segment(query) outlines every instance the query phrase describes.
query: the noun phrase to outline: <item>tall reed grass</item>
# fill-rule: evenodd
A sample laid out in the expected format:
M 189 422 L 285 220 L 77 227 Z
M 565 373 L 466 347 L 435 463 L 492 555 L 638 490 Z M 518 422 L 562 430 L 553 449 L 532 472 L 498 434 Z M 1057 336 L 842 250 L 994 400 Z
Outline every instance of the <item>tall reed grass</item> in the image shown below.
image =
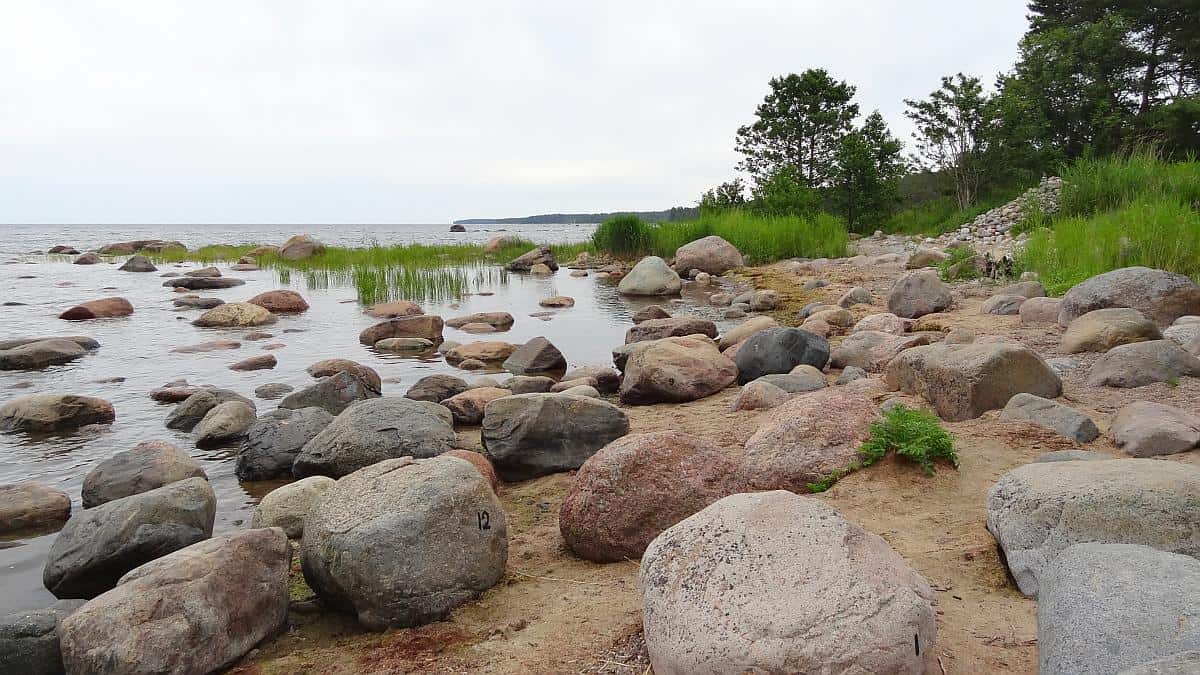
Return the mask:
M 662 223 L 650 226 L 634 216 L 617 216 L 603 223 L 593 235 L 592 244 L 595 250 L 623 257 L 642 255 L 655 255 L 665 258 L 672 257 L 680 246 L 707 236 L 716 235 L 724 238 L 740 250 L 750 263 L 764 263 L 791 257 L 840 257 L 846 254 L 848 236 L 845 222 L 824 212 L 811 217 L 785 216 L 762 216 L 738 209 L 716 213 L 703 214 L 698 220 Z

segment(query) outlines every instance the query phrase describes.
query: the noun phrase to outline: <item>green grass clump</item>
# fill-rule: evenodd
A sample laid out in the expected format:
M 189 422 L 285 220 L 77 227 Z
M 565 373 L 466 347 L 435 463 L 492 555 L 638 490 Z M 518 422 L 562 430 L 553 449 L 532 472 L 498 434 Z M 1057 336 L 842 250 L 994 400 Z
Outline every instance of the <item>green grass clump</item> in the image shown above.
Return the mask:
M 258 246 L 254 244 L 220 245 L 207 245 L 191 251 L 180 248 L 171 248 L 155 253 L 142 253 L 156 262 L 171 263 L 190 261 L 208 264 L 222 262 L 235 262 Z
M 1129 154 L 1098 159 L 1082 158 L 1062 173 L 1064 183 L 1058 212 L 1062 216 L 1087 216 L 1120 208 L 1135 203 L 1168 200 L 1190 205 L 1200 201 L 1200 161 L 1166 162 L 1153 152 L 1141 150 Z
M 915 463 L 928 475 L 935 474 L 935 461 L 942 460 L 958 467 L 958 458 L 953 439 L 934 414 L 926 410 L 914 410 L 898 404 L 886 413 L 883 420 L 873 423 L 870 428 L 870 438 L 857 449 L 862 458 L 842 468 L 834 470 L 820 481 L 808 484 L 809 490 L 814 493 L 828 490 L 837 480 L 854 471 L 872 465 L 885 457 L 888 452 Z
M 976 252 L 974 248 L 969 246 L 956 246 L 947 250 L 949 257 L 938 264 L 939 275 L 944 281 L 973 279 L 979 277 L 979 272 L 975 264 Z
M 940 197 L 894 213 L 878 228 L 887 233 L 913 235 L 936 236 L 952 231 L 972 221 L 978 216 L 1015 198 L 1016 194 L 1005 192 L 999 192 L 979 197 L 975 204 L 964 209 L 959 208 L 956 197 Z
M 679 247 L 706 236 L 717 235 L 727 240 L 741 251 L 749 263 L 765 263 L 792 257 L 840 257 L 846 255 L 848 235 L 845 223 L 835 216 L 822 213 L 810 217 L 757 215 L 747 211 L 734 209 L 715 213 L 704 213 L 698 220 L 670 222 L 649 225 L 632 216 L 617 216 L 598 227 L 592 241 L 595 250 L 621 257 L 648 255 L 672 258 Z

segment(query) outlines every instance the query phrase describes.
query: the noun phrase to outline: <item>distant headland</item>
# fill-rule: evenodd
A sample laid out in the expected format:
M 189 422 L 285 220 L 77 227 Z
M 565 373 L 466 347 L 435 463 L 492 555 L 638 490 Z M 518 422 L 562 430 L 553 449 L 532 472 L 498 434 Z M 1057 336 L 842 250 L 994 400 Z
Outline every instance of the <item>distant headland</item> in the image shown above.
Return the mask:
M 674 207 L 666 210 L 656 211 L 623 211 L 604 213 L 559 213 L 545 214 L 522 217 L 498 218 L 479 218 L 455 220 L 454 224 L 470 225 L 491 224 L 567 224 L 600 223 L 614 215 L 631 213 L 647 221 L 656 222 L 695 219 L 699 214 L 699 207 Z

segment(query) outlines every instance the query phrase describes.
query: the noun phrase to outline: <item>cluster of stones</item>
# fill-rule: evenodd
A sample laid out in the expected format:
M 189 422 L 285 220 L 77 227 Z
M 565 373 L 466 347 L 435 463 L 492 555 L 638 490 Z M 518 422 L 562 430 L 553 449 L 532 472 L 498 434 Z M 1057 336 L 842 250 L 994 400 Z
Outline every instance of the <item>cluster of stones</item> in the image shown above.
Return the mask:
M 29 527 L 62 525 L 43 572 L 47 588 L 68 602 L 1 623 L 0 664 L 31 673 L 52 661 L 67 672 L 211 672 L 229 664 L 284 626 L 288 609 L 289 538 L 298 539 L 303 576 L 325 607 L 350 613 L 368 630 L 415 626 L 443 618 L 503 579 L 508 559 L 507 517 L 495 493 L 498 484 L 576 470 L 558 515 L 563 542 L 577 557 L 603 563 L 639 558 L 644 640 L 655 672 L 924 672 L 938 636 L 933 589 L 889 544 L 809 493 L 811 484 L 854 461 L 892 392 L 922 399 L 945 421 L 971 420 L 992 412 L 1007 423 L 1038 425 L 1084 446 L 1102 436 L 1099 424 L 1064 402 L 1060 369 L 1020 342 L 938 330 L 935 317 L 955 305 L 955 292 L 930 269 L 903 271 L 884 299 L 854 287 L 833 304 L 805 306 L 794 328 L 762 313 L 721 334 L 713 322 L 654 306 L 639 312 L 609 366 L 567 369 L 563 354 L 542 337 L 518 346 L 493 340 L 454 345 L 444 352 L 448 361 L 500 364 L 510 377 L 469 382 L 449 374 L 427 375 L 401 396 L 384 396 L 378 373 L 363 364 L 337 358 L 311 365 L 314 385 L 288 394 L 272 414 L 256 417 L 254 403 L 232 391 L 173 383 L 152 395 L 177 404 L 166 425 L 197 431 L 197 444 L 237 442 L 239 478 L 297 478 L 262 498 L 249 530 L 212 538 L 216 500 L 201 467 L 184 451 L 164 443 L 146 443 L 95 465 L 82 485 L 83 510 L 72 514 L 67 494 L 32 484 L 0 487 L 0 522 Z M 1001 477 L 989 493 L 987 522 L 1022 593 L 1037 598 L 1042 672 L 1185 672 L 1200 644 L 1195 608 L 1200 605 L 1200 471 L 1185 463 L 1145 459 L 1200 447 L 1200 416 L 1172 406 L 1136 400 L 1117 411 L 1105 433 L 1131 457 L 1117 459 L 1081 450 L 1019 467 Z M 1093 386 L 1128 388 L 1200 375 L 1200 286 L 1183 276 L 1145 268 L 1128 268 L 1093 277 L 1053 300 L 1036 281 L 1005 287 L 982 304 L 981 312 L 1064 328 L 1060 348 L 1066 354 L 1099 353 L 1087 377 Z M 678 430 L 631 434 L 624 405 L 695 401 L 739 384 L 733 410 L 770 409 L 737 454 Z M 628 296 L 670 296 L 743 264 L 730 244 L 712 236 L 679 249 L 673 263 L 648 256 L 620 277 L 619 291 Z M 444 325 L 503 333 L 514 319 L 501 313 L 441 320 L 409 302 L 368 308 L 380 321 L 359 339 L 376 350 L 442 347 Z M 0 407 L 0 429 L 62 428 L 114 420 L 111 407 L 96 398 L 19 398 Z M 456 429 L 477 425 L 486 455 L 460 449 Z M 746 297 L 749 311 L 775 309 L 779 294 L 757 290 Z M 534 273 L 555 261 L 539 248 L 513 268 Z M 254 310 L 238 309 L 232 325 L 258 325 Z M 880 302 L 888 309 L 856 319 L 851 311 Z M 796 265 L 816 272 L 832 262 L 810 261 Z
M 978 216 L 970 223 L 962 225 L 957 230 L 942 237 L 940 243 L 947 244 L 954 242 L 966 243 L 989 249 L 1001 249 L 1006 253 L 1011 252 L 1013 248 L 1021 239 L 1012 237 L 1009 231 L 1024 218 L 1033 203 L 1042 214 L 1050 215 L 1058 212 L 1063 180 L 1058 177 L 1046 177 L 1041 180 L 1038 185 L 1029 189 L 1019 197 L 1001 206 L 992 209 Z

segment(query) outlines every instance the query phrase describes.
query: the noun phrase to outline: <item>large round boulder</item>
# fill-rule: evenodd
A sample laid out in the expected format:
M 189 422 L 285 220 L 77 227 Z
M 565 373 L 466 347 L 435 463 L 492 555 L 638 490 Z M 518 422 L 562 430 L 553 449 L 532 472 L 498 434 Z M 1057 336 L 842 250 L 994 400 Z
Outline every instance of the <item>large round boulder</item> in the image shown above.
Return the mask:
M 328 377 L 324 377 L 308 387 L 288 394 L 279 404 L 280 408 L 298 409 L 312 407 L 321 408 L 336 416 L 356 402 L 378 398 L 380 393 L 367 384 L 352 371 L 342 371 Z
M 687 337 L 674 337 L 640 343 L 625 363 L 625 372 L 619 390 L 622 403 L 639 405 L 667 402 L 686 402 L 710 396 L 733 384 L 738 377 L 738 369 L 734 362 L 719 352 L 711 341 Z
M 383 397 L 360 402 L 347 408 L 305 445 L 294 461 L 293 472 L 297 477 L 313 475 L 343 476 L 383 460 L 407 456 L 425 458 L 437 456 L 453 448 L 456 440 L 450 411 L 441 405 L 399 397 Z
M 507 560 L 507 534 L 505 513 L 488 482 L 468 461 L 451 456 L 419 460 L 406 457 L 382 461 L 344 477 L 326 491 L 305 520 L 301 559 L 305 580 L 328 605 L 355 614 L 360 624 L 371 630 L 420 625 L 443 618 L 456 607 L 471 600 L 503 578 Z
M 11 399 L 0 407 L 0 430 L 43 432 L 66 430 L 92 424 L 106 424 L 115 421 L 115 408 L 107 401 L 94 397 L 63 394 L 32 394 Z
M 246 301 L 247 303 L 260 306 L 274 314 L 303 312 L 309 308 L 308 303 L 298 292 L 286 289 L 277 289 L 258 294 Z
M 1014 395 L 1025 392 L 1049 399 L 1057 398 L 1062 393 L 1062 383 L 1058 376 L 1038 354 L 1018 343 L 998 342 L 997 343 L 939 344 L 909 348 L 899 353 L 886 368 L 885 381 L 891 389 L 919 395 L 931 403 L 942 418 L 949 421 L 959 421 L 978 417 L 988 410 L 1003 408 Z
M 946 310 L 953 304 L 953 297 L 948 286 L 940 280 L 937 270 L 922 270 L 906 274 L 895 281 L 888 298 L 888 310 L 899 317 L 913 319 L 929 314 Z
M 502 368 L 507 371 L 516 375 L 534 374 L 565 371 L 567 365 L 565 357 L 546 337 L 538 336 L 517 347 L 502 363 Z
M 304 446 L 334 420 L 333 415 L 322 408 L 307 407 L 294 410 L 281 408 L 262 416 L 248 428 L 238 451 L 235 473 L 240 480 L 257 481 L 291 476 L 294 462 Z
M 731 454 L 703 439 L 676 431 L 662 431 L 628 436 L 613 441 L 588 459 L 579 470 L 561 506 L 559 521 L 564 540 L 576 555 L 596 562 L 610 562 L 639 558 L 650 542 L 664 530 L 721 498 L 738 491 L 740 485 L 736 476 L 736 462 Z
M 1092 366 L 1087 381 L 1088 385 L 1124 388 L 1135 388 L 1159 382 L 1170 382 L 1184 376 L 1200 377 L 1200 359 L 1181 348 L 1173 340 L 1161 339 L 1119 345 L 1109 350 Z
M 990 490 L 987 502 L 987 527 L 1003 550 L 1007 565 L 1020 590 L 1028 596 L 1038 596 L 1042 571 L 1069 545 L 1086 542 L 1139 544 L 1194 557 L 1200 556 L 1200 539 L 1196 535 L 1195 523 L 1200 523 L 1200 469 L 1182 463 L 1145 459 L 1112 459 L 1108 460 L 1035 463 L 1020 466 L 1004 475 Z
M 125 573 L 145 563 L 210 537 L 215 517 L 216 499 L 212 488 L 205 478 L 191 478 L 75 512 L 51 545 L 43 573 L 43 584 L 59 598 L 92 598 L 112 588 Z
M 1150 401 L 1135 401 L 1120 409 L 1111 422 L 1109 432 L 1115 442 L 1128 454 L 1135 457 L 1150 457 L 1184 452 L 1200 446 L 1200 416 L 1180 408 Z
M 798 365 L 807 364 L 820 370 L 825 368 L 830 356 L 830 345 L 824 337 L 800 328 L 775 327 L 754 333 L 742 343 L 736 354 L 737 380 L 739 384 L 744 384 L 765 375 L 773 373 L 788 373 Z
M 857 367 L 869 372 L 882 372 L 896 355 L 909 348 L 929 344 L 929 337 L 925 335 L 899 335 L 878 331 L 863 330 L 855 332 L 848 336 L 832 350 L 830 366 L 836 368 Z
M 1113 307 L 1126 307 L 1138 310 L 1161 327 L 1170 326 L 1179 316 L 1200 314 L 1200 286 L 1185 275 L 1144 267 L 1127 267 L 1107 272 L 1088 279 L 1070 289 L 1063 297 L 1058 322 L 1065 327 L 1079 317 L 1094 310 Z
M 132 314 L 134 309 L 131 303 L 123 297 L 110 297 L 86 302 L 68 309 L 58 316 L 61 319 L 74 321 L 107 318 L 125 317 Z
M 612 404 L 605 401 L 583 396 L 544 393 L 514 395 L 496 399 L 487 405 L 482 423 L 482 442 L 501 477 L 507 481 L 518 481 L 558 472 L 577 469 L 600 448 L 628 432 L 629 422 L 625 413 Z
M 196 477 L 207 478 L 199 463 L 178 447 L 162 441 L 147 441 L 139 444 L 130 450 L 117 453 L 95 466 L 84 478 L 81 491 L 83 507 L 90 508 L 117 499 L 150 490 L 178 481 Z
M 371 346 L 383 339 L 397 337 L 414 337 L 427 339 L 435 343 L 441 343 L 443 339 L 443 333 L 444 323 L 441 317 L 436 315 L 416 315 L 395 318 L 376 324 L 362 331 L 359 337 L 361 344 Z
M 836 509 L 814 498 L 779 491 L 731 495 L 664 531 L 650 544 L 642 558 L 641 581 L 645 644 L 656 675 L 682 675 L 694 673 L 900 673 L 916 675 L 925 672 L 926 653 L 935 647 L 936 621 L 930 585 L 881 538 L 846 520 Z
M 797 396 L 773 409 L 746 443 L 740 469 L 742 480 L 755 490 L 784 489 L 795 492 L 808 492 L 809 484 L 821 481 L 833 471 L 843 468 L 860 457 L 857 449 L 870 437 L 870 424 L 878 419 L 879 411 L 873 400 L 878 385 L 865 382 L 842 387 L 829 388 Z
M 198 318 L 191 323 L 197 327 L 249 327 L 266 325 L 275 323 L 276 319 L 275 315 L 259 305 L 242 302 L 227 302 L 208 310 Z
M 219 672 L 246 654 L 260 642 L 284 629 L 288 607 L 288 575 L 291 553 L 287 539 L 278 529 L 252 529 L 203 541 L 146 564 L 121 577 L 119 584 L 66 618 L 59 627 L 63 660 L 68 673 L 182 674 Z
M 277 251 L 278 256 L 286 260 L 302 260 L 325 252 L 326 246 L 308 235 L 297 235 L 288 239 Z
M 1021 306 L 1018 313 L 1022 324 L 1052 324 L 1057 322 L 1061 309 L 1061 298 L 1035 297 L 1027 299 Z
M 692 269 L 711 274 L 720 275 L 730 270 L 744 265 L 743 257 L 737 248 L 721 237 L 714 235 L 710 235 L 683 245 L 675 251 L 675 270 L 686 276 Z
M 308 514 L 326 491 L 336 483 L 335 479 L 325 476 L 310 476 L 279 487 L 263 496 L 255 509 L 251 527 L 280 527 L 291 540 L 303 538 L 304 522 Z
M 60 527 L 69 518 L 71 511 L 71 499 L 65 492 L 39 483 L 25 482 L 24 483 L 0 485 L 0 535 L 29 530 L 36 530 Z
M 639 261 L 620 281 L 618 285 L 618 291 L 623 295 L 646 296 L 674 295 L 679 293 L 682 287 L 682 281 L 679 276 L 662 258 L 655 256 L 648 256 Z
M 1061 339 L 1061 350 L 1067 354 L 1086 352 L 1104 352 L 1116 346 L 1136 342 L 1163 339 L 1158 326 L 1135 309 L 1125 308 L 1107 308 L 1089 312 L 1071 321 Z

